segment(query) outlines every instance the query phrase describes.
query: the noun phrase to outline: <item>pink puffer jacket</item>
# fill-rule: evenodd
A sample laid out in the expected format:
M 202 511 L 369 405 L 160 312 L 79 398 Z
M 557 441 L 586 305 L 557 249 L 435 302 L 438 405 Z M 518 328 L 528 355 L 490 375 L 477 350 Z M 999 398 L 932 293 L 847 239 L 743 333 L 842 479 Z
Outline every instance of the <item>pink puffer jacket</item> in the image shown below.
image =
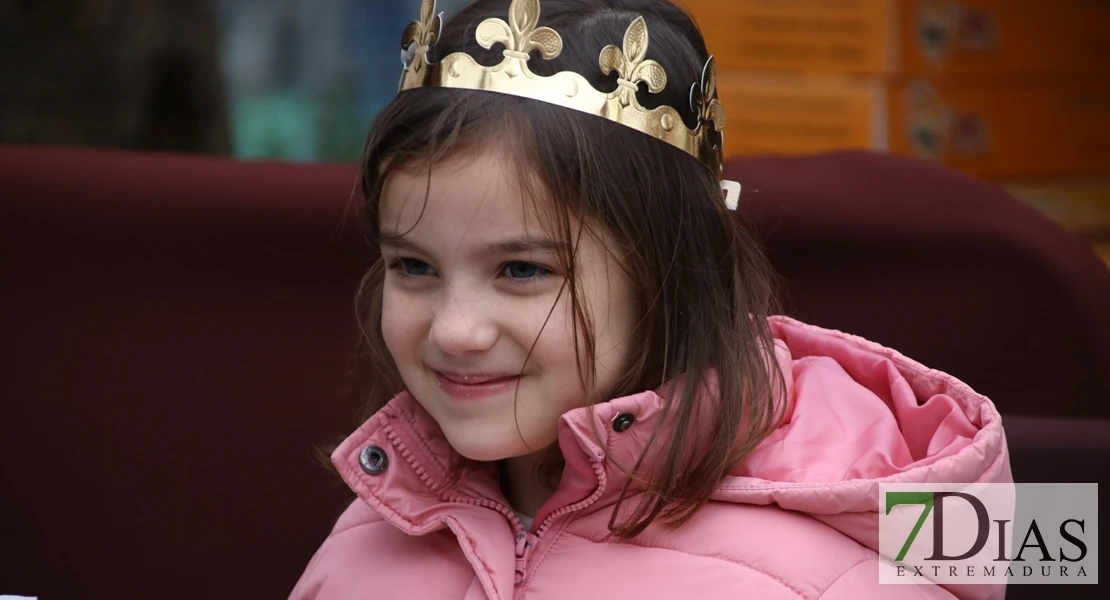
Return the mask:
M 988 586 L 882 585 L 878 583 L 878 483 L 883 482 L 1011 482 L 1001 419 L 991 402 L 959 381 L 863 339 L 775 317 L 771 322 L 788 388 L 788 420 L 739 469 L 722 480 L 710 503 L 686 525 L 673 530 L 657 523 L 629 542 L 609 541 L 607 525 L 626 476 L 603 459 L 605 449 L 627 465 L 640 453 L 658 415 L 658 396 L 649 391 L 563 415 L 558 440 L 567 465 L 556 494 L 542 508 L 529 532 L 522 529 L 491 475 L 465 478 L 455 491 L 437 496 L 429 489 L 443 478 L 452 453 L 434 422 L 407 393 L 397 397 L 342 444 L 332 458 L 357 497 L 308 566 L 291 597 L 296 600 L 381 599 L 583 600 L 597 598 L 752 599 L 1001 598 L 1005 588 Z M 613 421 L 629 414 L 635 421 L 626 431 L 614 432 Z

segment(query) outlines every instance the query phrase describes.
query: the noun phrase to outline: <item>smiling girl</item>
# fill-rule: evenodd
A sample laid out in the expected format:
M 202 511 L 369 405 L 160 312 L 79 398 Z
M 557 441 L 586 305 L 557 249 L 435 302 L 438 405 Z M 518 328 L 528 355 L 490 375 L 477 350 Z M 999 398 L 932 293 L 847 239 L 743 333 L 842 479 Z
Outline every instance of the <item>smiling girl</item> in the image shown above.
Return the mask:
M 374 383 L 367 398 L 374 415 L 334 452 L 333 463 L 358 497 L 338 522 L 291 594 L 296 599 L 380 598 L 557 599 L 574 598 L 1001 598 L 997 586 L 879 585 L 878 482 L 1011 481 L 1000 419 L 991 402 L 958 381 L 868 341 L 774 316 L 769 270 L 756 244 L 737 223 L 735 185 L 721 180 L 721 137 L 727 117 L 716 97 L 713 64 L 693 20 L 667 0 L 542 0 L 476 0 L 445 23 L 426 0 L 420 18 L 405 31 L 402 91 L 372 126 L 361 170 L 367 221 L 380 244 L 381 259 L 364 280 L 362 317 Z

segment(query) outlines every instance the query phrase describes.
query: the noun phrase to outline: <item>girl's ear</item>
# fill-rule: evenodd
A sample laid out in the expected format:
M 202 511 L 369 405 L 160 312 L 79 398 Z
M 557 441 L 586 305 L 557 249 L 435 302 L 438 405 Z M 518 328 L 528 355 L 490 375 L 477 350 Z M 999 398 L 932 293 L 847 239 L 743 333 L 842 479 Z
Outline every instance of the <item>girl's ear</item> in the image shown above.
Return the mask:
M 727 180 L 722 180 L 722 189 L 726 206 L 730 210 L 736 211 L 737 209 L 740 198 L 741 186 L 738 182 Z

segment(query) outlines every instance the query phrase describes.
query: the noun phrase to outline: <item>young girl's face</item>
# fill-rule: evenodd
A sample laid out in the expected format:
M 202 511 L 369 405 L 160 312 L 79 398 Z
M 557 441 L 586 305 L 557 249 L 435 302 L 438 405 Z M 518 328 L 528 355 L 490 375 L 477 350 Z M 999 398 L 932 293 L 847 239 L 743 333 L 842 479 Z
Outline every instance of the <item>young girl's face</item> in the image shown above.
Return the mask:
M 439 424 L 449 442 L 462 455 L 473 460 L 492 461 L 533 453 L 555 442 L 559 416 L 586 403 L 587 394 L 613 385 L 626 365 L 636 321 L 632 285 L 605 251 L 606 234 L 582 235 L 578 244 L 576 279 L 580 298 L 592 316 L 596 345 L 596 389 L 581 389 L 574 335 L 575 323 L 559 260 L 562 239 L 543 225 L 532 201 L 523 197 L 510 162 L 497 151 L 437 162 L 429 175 L 427 169 L 397 170 L 388 176 L 380 201 L 381 247 L 387 270 L 383 286 L 382 327 L 384 339 L 408 390 Z M 579 346 L 585 345 L 579 328 Z

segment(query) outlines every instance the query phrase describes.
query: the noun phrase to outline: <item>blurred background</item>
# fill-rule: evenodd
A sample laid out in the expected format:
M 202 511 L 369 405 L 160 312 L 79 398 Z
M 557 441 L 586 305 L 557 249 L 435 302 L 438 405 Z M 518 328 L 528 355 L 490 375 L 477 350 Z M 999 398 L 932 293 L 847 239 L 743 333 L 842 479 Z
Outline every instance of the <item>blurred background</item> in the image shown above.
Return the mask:
M 926 157 L 1000 183 L 1085 239 L 1110 261 L 1110 26 L 1110 2 L 1092 0 L 684 0 L 700 23 L 720 68 L 719 90 L 730 116 L 725 148 L 728 155 L 800 154 L 847 148 L 866 148 Z M 249 159 L 343 162 L 355 161 L 373 118 L 395 93 L 401 29 L 418 14 L 419 0 L 0 0 L 0 144 L 79 146 L 229 155 Z M 440 0 L 438 9 L 450 13 L 465 1 Z
M 419 0 L 0 0 L 0 282 L 0 327 L 7 351 L 0 364 L 0 594 L 93 599 L 285 598 L 351 496 L 348 488 L 319 464 L 318 449 L 356 428 L 363 398 L 352 385 L 358 328 L 351 298 L 376 254 L 347 210 L 359 200 L 354 166 L 372 121 L 396 93 L 401 32 L 419 13 Z M 996 402 L 1005 419 L 1015 478 L 1025 482 L 1099 481 L 1110 475 L 1110 252 L 1110 0 L 686 0 L 718 61 L 718 91 L 729 113 L 725 143 L 730 172 L 745 185 L 745 212 L 780 276 L 786 312 L 812 324 L 862 335 L 958 377 Z M 1022 585 L 1007 598 L 1103 598 L 1092 585 L 1062 591 Z M 1051 216 L 1065 231 L 1011 198 L 1011 194 Z M 462 0 L 438 0 L 439 10 L 451 13 Z
M 0 5 L 0 143 L 68 145 L 237 155 L 241 157 L 309 161 L 355 161 L 373 117 L 395 94 L 399 68 L 400 31 L 418 14 L 420 0 L 1 0 Z M 458 3 L 440 2 L 447 9 Z

